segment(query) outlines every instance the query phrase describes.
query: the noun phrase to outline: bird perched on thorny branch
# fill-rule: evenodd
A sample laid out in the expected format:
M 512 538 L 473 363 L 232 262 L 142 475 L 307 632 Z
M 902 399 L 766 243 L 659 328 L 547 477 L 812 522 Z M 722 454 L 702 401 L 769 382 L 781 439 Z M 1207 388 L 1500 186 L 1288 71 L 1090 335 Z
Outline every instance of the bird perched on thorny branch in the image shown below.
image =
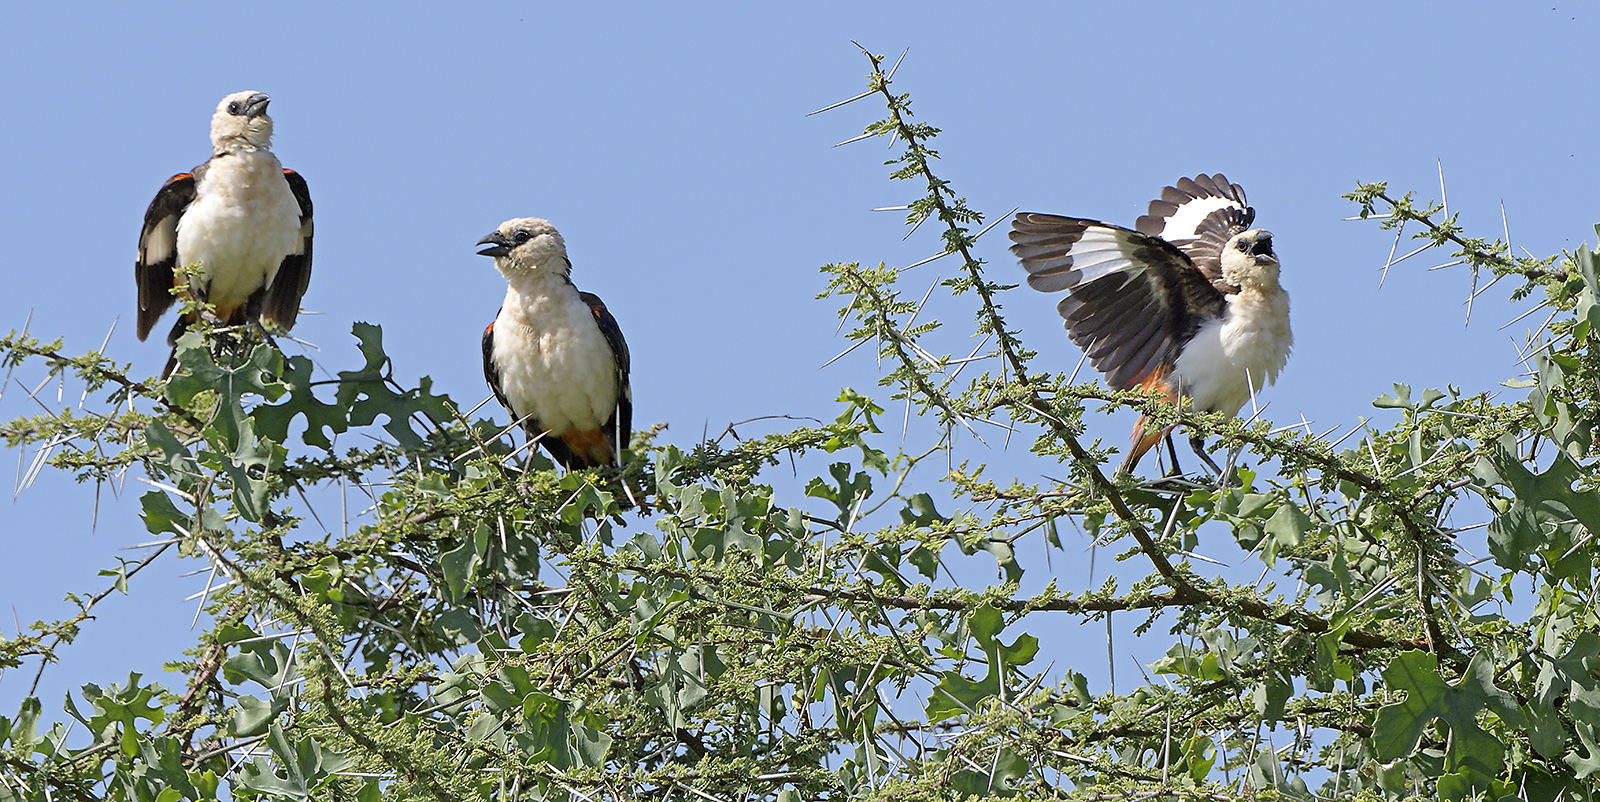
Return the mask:
M 1253 393 L 1274 382 L 1287 361 L 1292 345 L 1288 296 L 1279 283 L 1279 264 L 1269 231 L 1249 228 L 1255 215 L 1241 187 L 1220 175 L 1200 175 L 1166 188 L 1132 230 L 1092 220 L 1035 213 L 1019 213 L 1013 221 L 1012 250 L 1029 274 L 1028 285 L 1043 292 L 1068 291 L 1058 306 L 1070 338 L 1116 390 L 1137 387 L 1163 394 L 1172 403 L 1187 397 L 1193 409 L 1236 415 Z M 1165 437 L 1176 474 L 1177 458 L 1168 428 L 1149 429 L 1142 414 L 1121 471 L 1130 473 L 1149 449 Z M 1190 438 L 1195 452 L 1218 476 L 1221 472 L 1203 449 L 1203 435 Z
M 569 469 L 619 464 L 619 452 L 631 439 L 632 404 L 628 347 L 616 322 L 598 296 L 577 290 L 569 278 L 571 266 L 562 237 L 548 221 L 534 217 L 509 220 L 479 242 L 481 255 L 494 257 L 496 268 L 509 282 L 506 298 L 496 320 L 485 329 L 482 340 L 485 376 L 497 399 L 523 427 L 529 441 L 541 444 L 559 464 Z
M 142 342 L 175 299 L 172 292 L 180 278 L 175 268 L 200 263 L 200 273 L 188 279 L 194 298 L 211 303 L 221 326 L 258 325 L 262 317 L 287 330 L 295 324 L 311 272 L 313 227 L 312 206 L 306 183 L 297 173 L 285 169 L 269 149 L 274 125 L 266 112 L 270 98 L 264 93 L 245 91 L 228 95 L 219 103 L 211 123 L 212 157 L 191 171 L 168 178 L 147 209 L 139 241 L 135 270 L 138 299 L 137 336 Z M 193 315 L 181 316 L 167 337 L 171 346 L 194 320 Z M 175 350 L 161 376 L 169 376 L 175 365 Z

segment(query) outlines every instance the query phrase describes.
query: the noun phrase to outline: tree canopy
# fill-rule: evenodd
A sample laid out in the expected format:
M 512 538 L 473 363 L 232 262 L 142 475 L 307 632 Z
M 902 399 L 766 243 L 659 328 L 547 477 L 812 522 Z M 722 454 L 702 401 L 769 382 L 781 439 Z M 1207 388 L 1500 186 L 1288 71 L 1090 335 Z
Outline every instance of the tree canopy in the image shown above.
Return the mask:
M 98 408 L 62 405 L 0 427 L 8 447 L 48 453 L 48 465 L 92 484 L 143 474 L 142 521 L 155 540 L 141 559 L 104 570 L 108 585 L 72 596 L 81 612 L 0 640 L 0 666 L 12 682 L 73 659 L 70 645 L 99 605 L 140 589 L 139 571 L 165 555 L 196 556 L 211 565 L 206 627 L 167 678 L 107 673 L 55 710 L 33 696 L 0 721 L 0 800 L 425 799 L 665 800 L 1334 798 L 1591 799 L 1600 785 L 1600 636 L 1592 540 L 1600 520 L 1593 438 L 1600 393 L 1600 276 L 1593 251 L 1516 258 L 1504 242 L 1470 236 L 1442 206 L 1365 183 L 1348 196 L 1364 216 L 1511 285 L 1512 298 L 1550 316 L 1527 341 L 1527 376 L 1500 394 L 1400 386 L 1375 402 L 1389 417 L 1334 443 L 1302 426 L 1196 412 L 1044 367 L 1004 318 L 1014 267 L 985 265 L 973 245 L 993 226 L 936 173 L 935 136 L 874 55 L 865 100 L 886 110 L 861 136 L 896 143 L 889 176 L 918 188 L 905 219 L 960 269 L 933 289 L 973 315 L 968 325 L 921 315 L 929 298 L 901 291 L 906 269 L 852 261 L 822 268 L 851 343 L 874 348 L 884 368 L 879 388 L 843 391 L 833 420 L 743 440 L 731 429 L 686 451 L 640 433 L 621 469 L 564 473 L 430 386 L 397 383 L 378 325 L 353 324 L 357 347 L 334 380 L 314 381 L 311 361 L 247 338 L 194 331 L 180 342 L 178 373 L 161 384 L 95 353 L 73 356 L 23 331 L 0 339 L 6 369 L 81 383 Z M 1084 417 L 1129 407 L 1204 434 L 1234 457 L 1227 478 L 1138 478 L 1108 472 L 1112 449 L 1085 438 Z M 1090 682 L 1091 649 L 1043 661 L 1041 640 L 1118 614 L 1138 617 L 1137 637 L 1163 654 L 1133 688 Z M 1080 554 L 1075 530 L 1123 566 L 1100 586 L 1019 591 L 1024 551 Z M 993 475 L 981 462 L 986 436 L 1028 443 L 1047 481 Z M 337 522 L 309 518 L 312 500 L 343 492 L 371 503 Z M 1218 566 L 1201 543 L 1235 543 L 1249 570 Z M 906 405 L 903 432 L 890 432 L 888 405 Z

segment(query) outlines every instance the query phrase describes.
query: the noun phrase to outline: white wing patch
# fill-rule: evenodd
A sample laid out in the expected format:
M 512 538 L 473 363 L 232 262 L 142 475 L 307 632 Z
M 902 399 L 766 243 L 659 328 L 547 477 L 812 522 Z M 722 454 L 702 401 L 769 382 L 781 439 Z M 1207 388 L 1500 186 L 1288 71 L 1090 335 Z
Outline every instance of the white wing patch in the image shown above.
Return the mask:
M 1115 274 L 1122 274 L 1143 269 L 1143 265 L 1134 259 L 1134 246 L 1128 239 L 1130 232 L 1106 226 L 1090 224 L 1079 237 L 1058 252 L 1051 252 L 1050 246 L 1045 246 L 1030 265 L 1029 286 L 1041 291 L 1052 292 L 1081 286 Z
M 299 238 L 288 255 L 295 256 L 303 256 L 305 253 L 305 243 L 310 240 L 314 235 L 314 226 L 312 220 L 307 219 L 301 227 Z
M 1126 237 L 1126 233 L 1114 229 L 1093 227 L 1086 230 L 1083 236 L 1070 252 L 1075 270 L 1080 276 L 1077 283 L 1084 284 L 1092 282 L 1111 274 L 1124 271 L 1133 266 L 1133 249 Z
M 1194 239 L 1198 234 L 1198 228 L 1208 215 L 1218 210 L 1231 207 L 1240 208 L 1239 204 L 1227 198 L 1213 197 L 1200 197 L 1189 201 L 1179 206 L 1173 214 L 1164 220 L 1164 227 L 1158 236 L 1170 242 Z
M 148 232 L 140 244 L 140 260 L 143 264 L 152 265 L 159 263 L 173 256 L 176 245 L 176 238 L 178 215 L 169 215 L 163 219 Z

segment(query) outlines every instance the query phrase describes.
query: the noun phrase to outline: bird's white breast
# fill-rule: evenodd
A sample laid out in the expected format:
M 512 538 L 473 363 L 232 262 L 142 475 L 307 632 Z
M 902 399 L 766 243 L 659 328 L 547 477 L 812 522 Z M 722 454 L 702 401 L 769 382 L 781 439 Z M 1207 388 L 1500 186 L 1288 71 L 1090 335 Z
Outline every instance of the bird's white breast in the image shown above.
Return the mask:
M 600 429 L 616 410 L 618 385 L 615 359 L 588 306 L 564 277 L 542 271 L 513 281 L 494 327 L 493 358 L 498 370 L 501 389 L 518 418 L 530 415 L 546 430 L 559 434 L 571 430 L 591 431 Z
M 1250 393 L 1273 383 L 1289 357 L 1293 342 L 1289 321 L 1289 306 L 1287 293 L 1275 286 L 1270 291 L 1248 288 L 1227 297 L 1228 306 L 1224 316 L 1206 322 L 1185 347 L 1174 366 L 1181 393 L 1191 398 L 1195 409 L 1236 414 L 1250 398 Z
M 179 220 L 177 236 L 178 262 L 185 266 L 199 261 L 204 269 L 195 289 L 204 291 L 220 311 L 243 304 L 253 292 L 271 283 L 285 256 L 300 252 L 300 207 L 283 175 L 281 162 L 269 151 L 257 150 L 213 158 L 196 188 L 196 198 Z

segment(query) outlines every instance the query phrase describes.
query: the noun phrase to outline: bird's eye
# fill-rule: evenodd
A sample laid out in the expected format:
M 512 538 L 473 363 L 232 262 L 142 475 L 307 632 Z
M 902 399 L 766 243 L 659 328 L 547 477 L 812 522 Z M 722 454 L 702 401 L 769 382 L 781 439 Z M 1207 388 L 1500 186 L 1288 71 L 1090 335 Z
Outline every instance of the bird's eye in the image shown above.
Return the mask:
M 237 101 L 232 101 L 228 107 L 228 112 L 233 115 L 241 113 L 242 108 L 240 103 Z
M 518 231 L 514 237 L 514 241 L 518 244 L 526 243 L 530 238 L 530 233 L 526 231 Z
M 1243 239 L 1237 241 L 1236 248 L 1242 252 L 1248 252 L 1250 247 L 1250 243 Z

